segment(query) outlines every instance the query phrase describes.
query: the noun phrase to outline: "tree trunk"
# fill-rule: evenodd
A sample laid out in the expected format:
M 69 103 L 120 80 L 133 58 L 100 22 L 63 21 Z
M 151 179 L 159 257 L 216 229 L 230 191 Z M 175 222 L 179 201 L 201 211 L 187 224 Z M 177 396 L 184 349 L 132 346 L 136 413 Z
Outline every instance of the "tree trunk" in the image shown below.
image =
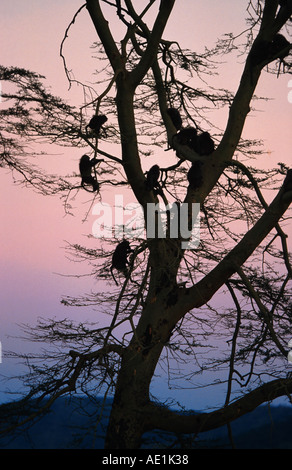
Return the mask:
M 116 389 L 106 437 L 105 448 L 112 449 L 136 449 L 140 447 L 142 434 L 148 429 L 143 410 L 150 404 L 149 395 L 149 387 L 155 367 L 162 349 L 162 345 L 158 345 L 147 356 L 147 352 L 139 342 L 133 340 L 125 353 L 124 353 Z
M 174 241 L 165 239 L 153 240 L 152 252 L 150 256 L 151 270 L 149 289 L 145 307 L 142 313 L 130 343 L 123 354 L 106 438 L 106 448 L 139 448 L 142 434 L 149 428 L 149 417 L 148 412 L 150 403 L 149 390 L 152 378 L 163 348 L 168 341 L 175 323 L 177 301 L 179 297 L 176 282 L 176 275 L 179 262 L 178 257 L 173 263 L 173 257 L 169 258 L 169 251 L 165 248 L 172 245 Z M 172 259 L 172 266 L 168 263 Z

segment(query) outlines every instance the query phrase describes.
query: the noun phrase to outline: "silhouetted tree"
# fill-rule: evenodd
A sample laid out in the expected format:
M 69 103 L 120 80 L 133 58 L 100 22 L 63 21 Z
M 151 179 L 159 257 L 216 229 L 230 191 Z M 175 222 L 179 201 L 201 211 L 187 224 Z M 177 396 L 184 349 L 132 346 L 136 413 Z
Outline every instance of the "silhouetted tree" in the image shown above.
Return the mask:
M 41 321 L 36 329 L 26 328 L 29 339 L 61 345 L 45 364 L 35 365 L 28 375 L 31 391 L 27 398 L 38 397 L 35 415 L 42 410 L 42 399 L 49 397 L 46 407 L 61 395 L 81 391 L 94 394 L 114 390 L 114 399 L 106 439 L 106 448 L 139 448 L 143 433 L 154 428 L 177 433 L 198 433 L 226 424 L 262 404 L 292 391 L 292 380 L 283 366 L 287 359 L 287 346 L 291 329 L 291 269 L 286 236 L 281 223 L 292 199 L 291 180 L 286 162 L 269 171 L 252 165 L 252 157 L 260 152 L 252 143 L 241 138 L 259 79 L 268 65 L 276 83 L 280 60 L 285 72 L 289 72 L 289 45 L 275 46 L 276 35 L 291 28 L 292 3 L 273 0 L 247 2 L 249 25 L 246 35 L 246 60 L 238 88 L 234 96 L 226 90 L 201 89 L 200 75 L 203 70 L 212 73 L 212 57 L 228 47 L 232 51 L 236 46 L 236 39 L 231 35 L 211 51 L 200 54 L 181 49 L 176 39 L 168 40 L 162 37 L 176 0 L 151 0 L 136 8 L 131 0 L 117 1 L 87 0 L 85 5 L 97 33 L 97 57 L 107 58 L 108 83 L 101 94 L 93 91 L 77 112 L 48 94 L 38 85 L 32 97 L 23 87 L 23 96 L 6 96 L 14 101 L 21 112 L 11 113 L 1 126 L 26 138 L 37 135 L 67 145 L 88 145 L 94 157 L 103 156 L 98 171 L 101 194 L 103 184 L 123 185 L 130 189 L 143 210 L 146 226 L 149 203 L 166 203 L 165 236 L 137 237 L 131 241 L 128 272 L 119 277 L 121 287 L 117 289 L 110 275 L 111 259 L 103 246 L 91 249 L 76 245 L 71 249 L 94 266 L 94 275 L 111 283 L 111 293 L 97 293 L 86 299 L 63 299 L 66 305 L 91 304 L 112 312 L 112 321 L 106 326 L 75 324 L 69 321 Z M 179 362 L 188 364 L 190 385 L 193 377 L 207 370 L 229 371 L 221 381 L 226 383 L 226 401 L 214 412 L 179 414 L 151 399 L 150 388 L 157 365 L 169 356 Z M 193 204 L 199 204 L 201 209 L 200 245 L 195 250 L 189 245 L 190 235 L 179 233 L 174 237 L 170 230 L 173 217 L 186 221 L 190 233 L 193 227 Z M 203 112 L 212 103 L 230 107 L 226 128 L 221 132 L 214 129 Z M 101 113 L 109 118 L 99 136 L 86 132 L 85 128 L 92 115 L 92 108 L 96 114 Z M 124 32 L 120 44 L 114 39 L 113 30 L 103 11 L 104 6 L 113 8 Z M 154 162 L 161 168 L 159 186 L 151 190 L 147 185 L 145 167 Z M 37 76 L 21 71 L 1 69 L 2 79 L 22 76 L 22 80 L 36 80 Z M 215 148 L 206 154 L 195 138 L 208 131 Z M 231 304 L 221 311 L 213 300 L 223 291 Z M 43 121 L 37 124 L 27 109 L 31 102 L 38 103 L 37 115 L 43 114 Z M 180 110 L 182 126 L 173 124 L 168 108 Z M 13 166 L 8 157 L 13 151 L 6 136 L 2 160 Z M 32 416 L 28 408 L 11 424 L 11 428 Z M 224 338 L 226 349 L 210 354 L 217 340 Z M 263 191 L 268 188 L 276 193 L 271 203 L 266 202 Z M 191 166 L 199 173 L 190 185 L 187 176 Z M 146 24 L 147 13 L 156 9 L 156 15 L 152 25 Z M 195 128 L 192 139 L 186 138 L 185 128 Z M 74 82 L 63 55 L 67 75 L 72 87 Z M 160 151 L 169 150 L 157 159 L 152 156 Z M 112 151 L 103 149 L 107 143 L 112 144 Z M 53 114 L 50 110 L 55 108 L 61 111 Z

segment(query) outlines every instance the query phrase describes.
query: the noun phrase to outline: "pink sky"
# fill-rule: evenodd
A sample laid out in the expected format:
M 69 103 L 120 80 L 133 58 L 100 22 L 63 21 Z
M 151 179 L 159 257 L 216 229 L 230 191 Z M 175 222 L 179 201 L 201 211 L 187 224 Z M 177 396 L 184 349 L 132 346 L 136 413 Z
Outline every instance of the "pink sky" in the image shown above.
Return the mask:
M 65 241 L 86 243 L 85 235 L 91 232 L 93 217 L 82 225 L 83 211 L 88 208 L 76 199 L 76 217 L 64 217 L 64 209 L 59 198 L 43 197 L 13 184 L 8 171 L 0 169 L 0 181 L 2 194 L 0 210 L 1 231 L 0 236 L 1 257 L 0 328 L 0 339 L 3 349 L 23 346 L 16 340 L 7 339 L 7 335 L 16 334 L 15 323 L 34 323 L 38 316 L 57 317 L 62 318 L 69 315 L 74 319 L 91 318 L 89 308 L 83 312 L 79 309 L 66 309 L 59 303 L 62 295 L 79 295 L 99 287 L 95 281 L 69 279 L 55 274 L 78 273 L 81 268 L 69 262 L 64 254 Z M 76 11 L 84 3 L 78 0 L 68 0 L 44 2 L 37 0 L 15 0 L 0 3 L 1 64 L 6 66 L 13 65 L 27 68 L 45 75 L 53 93 L 78 103 L 82 96 L 76 88 L 68 92 L 68 84 L 59 55 L 59 47 L 66 28 Z M 198 1 L 183 0 L 184 8 L 180 11 L 182 2 L 178 2 L 168 26 L 166 37 L 179 40 L 186 48 L 202 51 L 205 44 L 211 46 L 219 35 L 232 29 L 238 33 L 244 23 L 244 2 L 205 0 Z M 288 102 L 288 86 L 289 76 L 273 77 L 264 74 L 257 92 L 270 97 L 274 101 L 257 103 L 258 112 L 250 112 L 245 130 L 245 137 L 263 139 L 267 153 L 263 158 L 264 166 L 271 167 L 280 160 L 291 165 L 291 118 L 292 104 Z M 96 38 L 88 14 L 84 9 L 70 32 L 65 46 L 69 67 L 73 69 L 77 79 L 91 81 L 92 66 L 90 46 Z M 234 66 L 228 57 L 222 57 L 222 62 L 226 62 L 218 79 L 227 88 L 236 89 L 244 61 Z M 69 174 L 76 170 L 80 152 L 75 149 L 71 156 L 68 150 L 59 162 Z M 6 373 L 5 359 L 0 366 L 0 373 Z M 222 127 L 227 117 L 224 113 Z

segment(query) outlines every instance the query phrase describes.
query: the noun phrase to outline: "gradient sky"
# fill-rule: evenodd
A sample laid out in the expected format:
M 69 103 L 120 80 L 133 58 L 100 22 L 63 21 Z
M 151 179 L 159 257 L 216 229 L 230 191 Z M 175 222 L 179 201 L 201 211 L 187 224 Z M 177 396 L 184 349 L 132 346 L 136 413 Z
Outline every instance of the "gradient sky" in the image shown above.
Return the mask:
M 67 309 L 59 303 L 63 295 L 78 295 L 100 288 L 94 280 L 67 278 L 58 274 L 78 273 L 86 268 L 72 264 L 67 258 L 64 249 L 66 241 L 86 243 L 86 234 L 90 233 L 93 220 L 91 216 L 86 223 L 81 223 L 86 206 L 77 199 L 75 217 L 64 217 L 64 209 L 59 199 L 41 196 L 14 184 L 8 171 L 0 169 L 0 181 L 2 195 L 0 209 L 1 288 L 0 297 L 0 339 L 3 349 L 20 349 L 26 346 L 20 340 L 9 337 L 18 333 L 16 323 L 34 324 L 38 316 L 62 318 L 69 315 L 75 320 L 92 319 L 90 309 Z M 77 10 L 84 2 L 77 0 L 57 0 L 46 2 L 39 0 L 8 0 L 0 2 L 0 26 L 1 64 L 7 66 L 20 66 L 45 75 L 52 92 L 77 104 L 82 97 L 80 90 L 73 88 L 70 92 L 59 54 L 60 44 L 66 28 Z M 237 33 L 244 28 L 245 2 L 226 0 L 219 2 L 215 0 L 178 0 L 166 31 L 165 38 L 178 40 L 183 47 L 203 52 L 205 45 L 211 47 L 219 36 L 232 30 Z M 264 140 L 266 153 L 262 158 L 265 166 L 270 167 L 279 161 L 291 164 L 291 124 L 292 104 L 288 102 L 288 86 L 289 76 L 273 77 L 263 74 L 257 94 L 270 97 L 271 101 L 257 103 L 257 110 L 249 114 L 243 136 Z M 76 78 L 90 82 L 93 64 L 89 47 L 96 38 L 92 24 L 84 8 L 70 31 L 65 50 L 68 66 L 74 70 Z M 221 85 L 236 91 L 244 61 L 244 57 L 233 64 L 228 56 L 222 58 L 222 69 L 217 81 Z M 80 154 L 76 149 L 72 153 L 66 150 L 62 156 L 52 158 L 53 163 L 69 173 L 75 172 Z M 200 395 L 181 392 L 176 394 L 188 406 L 198 407 L 206 404 L 208 391 L 204 391 L 204 400 L 200 400 Z M 12 375 L 18 366 L 4 358 L 0 368 L 0 373 Z M 223 113 L 221 126 L 226 121 L 227 115 Z M 167 383 L 163 393 L 167 396 Z

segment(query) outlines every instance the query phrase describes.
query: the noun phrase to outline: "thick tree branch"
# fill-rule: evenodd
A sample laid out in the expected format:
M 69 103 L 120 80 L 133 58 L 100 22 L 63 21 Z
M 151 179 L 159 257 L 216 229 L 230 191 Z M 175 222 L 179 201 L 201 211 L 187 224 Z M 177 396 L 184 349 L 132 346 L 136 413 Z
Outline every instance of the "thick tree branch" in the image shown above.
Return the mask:
M 264 384 L 227 406 L 213 412 L 193 415 L 182 415 L 165 408 L 152 404 L 149 408 L 149 413 L 147 412 L 149 429 L 157 428 L 162 430 L 180 433 L 198 433 L 217 428 L 226 424 L 253 410 L 263 403 L 271 401 L 281 396 L 292 393 L 292 378 L 286 378 L 284 379 L 278 379 Z
M 267 309 L 261 300 L 260 296 L 254 288 L 242 269 L 243 268 L 238 268 L 238 273 L 247 289 L 249 293 L 251 299 L 254 299 L 258 308 L 262 315 L 269 331 L 271 337 L 273 341 L 283 356 L 286 357 L 288 352 L 282 345 L 277 336 L 273 327 L 273 320 L 271 312 Z
M 158 46 L 161 40 L 162 36 L 164 30 L 176 0 L 161 0 L 160 5 L 159 11 L 154 24 L 153 29 L 151 33 L 148 38 L 147 47 L 139 63 L 136 67 L 131 73 L 131 77 L 132 83 L 136 86 L 140 83 L 148 71 L 156 57 L 157 53 Z
M 113 37 L 110 30 L 108 23 L 105 19 L 101 10 L 99 0 L 87 0 L 86 2 L 88 11 L 90 15 L 98 35 L 105 49 L 106 54 L 115 72 L 123 68 L 123 64 L 122 57 L 117 47 Z
M 252 98 L 263 68 L 270 62 L 274 61 L 278 57 L 269 57 L 267 61 L 264 61 L 259 64 L 254 64 L 252 60 L 253 54 L 254 46 L 261 45 L 263 41 L 271 41 L 276 33 L 281 29 L 291 15 L 292 11 L 291 2 L 286 8 L 284 13 L 280 12 L 275 20 L 278 2 L 274 0 L 268 0 L 265 5 L 261 27 L 258 35 L 248 55 L 237 92 L 234 97 L 230 110 L 226 128 L 221 141 L 215 153 L 217 163 L 223 164 L 224 160 L 230 161 L 239 142 L 245 122 L 247 116 L 250 110 L 250 105 Z M 217 181 L 222 171 L 217 165 L 214 172 L 213 185 Z M 183 153 L 183 156 L 189 157 Z M 212 180 L 209 184 L 212 185 Z
M 180 301 L 180 305 L 179 312 L 180 318 L 187 312 L 194 308 L 198 308 L 208 302 L 212 297 L 231 276 L 237 271 L 238 267 L 242 266 L 269 233 L 277 224 L 280 219 L 288 208 L 292 199 L 292 194 L 283 192 L 283 187 L 278 194 L 263 214 L 251 229 L 245 235 L 242 239 L 225 257 L 213 270 L 194 286 L 186 290 Z M 289 199 L 286 197 L 290 194 Z
M 247 176 L 249 180 L 252 184 L 254 188 L 259 200 L 264 208 L 267 209 L 268 205 L 263 196 L 256 180 L 253 176 L 251 172 L 245 165 L 238 161 L 232 160 L 231 162 L 227 162 L 227 166 L 234 166 L 241 169 L 243 173 Z M 275 227 L 279 236 L 281 240 L 284 260 L 287 271 L 292 279 L 292 271 L 290 263 L 287 242 L 287 236 L 282 229 L 278 222 Z

